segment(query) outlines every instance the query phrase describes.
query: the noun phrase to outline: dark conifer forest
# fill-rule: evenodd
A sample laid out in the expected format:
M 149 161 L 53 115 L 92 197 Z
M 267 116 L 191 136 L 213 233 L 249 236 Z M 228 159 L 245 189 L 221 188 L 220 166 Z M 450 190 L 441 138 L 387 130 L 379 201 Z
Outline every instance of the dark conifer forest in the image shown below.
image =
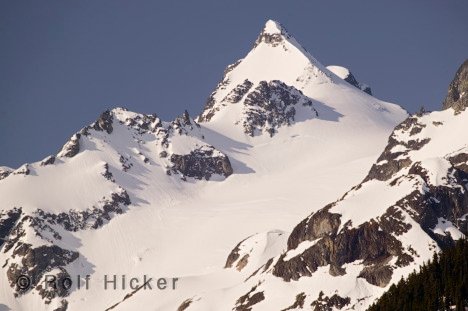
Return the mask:
M 422 266 L 419 272 L 414 272 L 405 279 L 400 280 L 398 284 L 392 285 L 388 291 L 373 305 L 367 311 L 417 311 L 440 310 L 450 310 L 463 311 L 468 310 L 468 239 L 461 239 L 454 247 L 448 248 L 443 251 L 439 254 L 435 254 L 432 260 Z

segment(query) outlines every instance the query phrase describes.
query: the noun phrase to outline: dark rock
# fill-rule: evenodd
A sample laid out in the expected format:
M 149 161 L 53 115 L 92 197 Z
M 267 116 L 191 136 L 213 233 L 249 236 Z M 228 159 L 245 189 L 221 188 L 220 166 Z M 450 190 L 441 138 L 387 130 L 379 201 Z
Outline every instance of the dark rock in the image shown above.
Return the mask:
M 277 129 L 284 125 L 290 125 L 294 120 L 296 112 L 295 106 L 299 104 L 303 106 L 309 106 L 311 110 L 316 112 L 312 105 L 312 101 L 299 90 L 280 81 L 275 80 L 269 82 L 265 81 L 261 81 L 255 89 L 246 96 L 244 103 L 247 109 L 246 113 L 245 121 L 243 122 L 244 132 L 251 136 L 255 136 L 256 132 L 266 130 L 272 137 Z
M 264 300 L 265 298 L 264 293 L 262 292 L 255 292 L 257 289 L 258 285 L 253 287 L 252 288 L 249 292 L 242 296 L 237 300 L 236 305 L 233 310 L 236 311 L 250 311 L 252 310 L 252 306 Z
M 225 264 L 224 268 L 232 268 L 234 263 L 239 259 L 240 255 L 239 253 L 241 244 L 247 240 L 249 238 L 246 238 L 237 244 L 233 250 L 229 254 Z
M 349 72 L 348 76 L 343 79 L 350 84 L 361 90 L 366 93 L 370 95 L 372 95 L 372 93 L 371 88 L 367 85 L 359 83 L 353 74 L 349 71 Z
M 119 193 L 112 193 L 110 199 L 105 199 L 99 203 L 100 207 L 93 206 L 93 208 L 82 211 L 76 211 L 72 210 L 67 213 L 63 212 L 59 214 L 47 213 L 38 208 L 36 215 L 41 219 L 53 225 L 57 224 L 63 227 L 65 230 L 74 232 L 88 228 L 96 229 L 104 225 L 105 221 L 109 221 L 112 217 L 113 214 L 122 214 L 125 207 L 131 204 L 130 199 L 126 191 L 122 189 Z
M 238 103 L 248 92 L 251 88 L 253 85 L 253 83 L 246 79 L 243 83 L 238 85 L 233 89 L 229 92 L 229 94 L 222 100 L 224 101 L 232 103 Z
M 138 132 L 138 134 L 151 133 L 157 132 L 161 128 L 163 127 L 162 121 L 160 119 L 156 114 L 144 115 L 146 114 L 138 114 L 132 117 L 128 117 L 124 120 L 119 120 L 120 123 L 126 125 L 130 127 L 134 130 Z
M 314 311 L 332 311 L 336 309 L 337 309 L 341 310 L 342 309 L 349 304 L 350 304 L 351 300 L 349 297 L 342 297 L 337 294 L 335 294 L 331 297 L 325 296 L 323 292 L 320 292 L 319 295 L 318 299 L 313 302 L 312 301 L 311 307 L 312 306 Z
M 330 265 L 329 274 L 332 276 L 341 276 L 346 274 L 346 269 L 343 268 L 334 264 L 332 264 Z
M 392 268 L 387 265 L 381 265 L 375 264 L 377 265 L 368 266 L 363 269 L 360 273 L 358 277 L 364 278 L 369 283 L 380 287 L 384 287 L 391 281 L 392 275 Z
M 109 169 L 109 165 L 110 164 L 106 163 L 104 165 L 104 170 L 101 174 L 108 180 L 112 182 L 116 182 L 115 181 L 113 177 L 113 175 L 110 171 Z
M 279 33 L 270 33 L 266 32 L 266 29 L 264 28 L 256 40 L 254 44 L 254 48 L 260 44 L 262 42 L 271 45 L 275 47 L 280 45 L 280 44 L 284 42 L 285 39 L 287 39 L 291 38 L 290 34 L 286 31 L 284 27 L 278 23 L 277 24 L 280 31 Z
M 463 153 L 463 152 L 456 155 L 449 157 L 449 160 L 454 167 L 468 174 L 468 153 Z
M 328 205 L 328 206 L 320 210 L 315 213 L 309 218 L 304 219 L 301 223 L 294 228 L 288 239 L 288 250 L 297 248 L 297 247 L 301 242 L 309 240 L 313 240 L 327 236 L 336 232 L 340 225 L 341 221 L 340 222 L 341 215 L 337 214 L 330 213 L 329 210 L 333 205 Z
M 449 85 L 448 94 L 443 104 L 443 109 L 453 108 L 456 114 L 460 113 L 460 112 L 465 110 L 468 105 L 468 60 L 465 61 L 458 70 L 453 80 Z
M 121 155 L 120 154 L 119 161 L 121 163 L 122 169 L 126 172 L 133 166 L 133 162 L 132 164 L 129 159 Z
M 12 172 L 12 170 L 8 168 L 1 168 L 0 166 L 0 180 L 7 178 Z
M 233 172 L 230 162 L 228 157 L 215 149 L 211 146 L 205 146 L 194 150 L 186 155 L 171 154 L 170 160 L 173 164 L 171 170 L 175 173 L 180 172 L 183 176 L 192 177 L 198 179 L 203 179 L 209 180 L 214 173 L 226 177 L 230 176 Z
M 63 267 L 77 259 L 80 253 L 63 249 L 55 245 L 49 246 L 40 246 L 34 249 L 31 244 L 22 243 L 18 243 L 12 254 L 12 259 L 17 256 L 21 258 L 20 263 L 13 263 L 8 267 L 7 276 L 11 287 L 20 295 L 37 286 L 45 272 L 49 272 L 55 268 Z M 17 279 L 22 275 L 28 276 L 31 281 L 31 287 L 24 289 L 20 288 L 17 283 Z M 66 295 L 63 291 L 58 291 L 56 294 Z
M 65 297 L 69 295 L 71 288 L 71 284 L 67 283 L 71 278 L 68 272 L 64 268 L 58 267 L 59 272 L 54 274 L 50 272 L 47 273 L 48 279 L 37 285 L 35 288 L 38 292 L 40 296 L 44 299 L 46 304 L 51 302 L 54 298 L 61 297 Z
M 186 135 L 194 129 L 196 128 L 200 128 L 200 125 L 191 118 L 187 110 L 185 110 L 183 114 L 175 119 L 175 120 L 171 122 L 170 126 L 167 131 L 168 133 L 175 132 L 179 134 L 180 135 L 184 134 Z
M 13 175 L 25 175 L 25 176 L 30 174 L 29 164 L 25 164 L 18 168 L 17 170 L 13 171 Z
M 22 214 L 22 209 L 20 208 L 16 208 L 16 207 L 12 209 L 7 211 L 0 211 L 0 249 L 10 234 L 11 231 L 18 221 Z
M 97 121 L 93 124 L 93 128 L 98 131 L 105 131 L 109 134 L 111 134 L 113 130 L 113 125 L 112 127 L 113 121 L 113 117 L 112 113 L 108 110 L 105 110 L 100 116 Z
M 390 206 L 387 210 L 383 215 L 379 217 L 379 224 L 382 230 L 389 232 L 393 232 L 394 235 L 399 236 L 407 232 L 411 229 L 412 225 L 406 222 L 401 209 L 396 207 L 398 204 L 395 206 Z
M 216 102 L 215 97 L 218 91 L 224 88 L 225 88 L 228 83 L 228 79 L 225 77 L 222 78 L 224 79 L 220 81 L 214 91 L 210 94 L 209 98 L 208 98 L 203 111 L 201 115 L 198 117 L 197 121 L 200 122 L 206 122 L 210 121 L 217 111 L 219 111 L 219 107 L 215 107 Z
M 216 102 L 215 97 L 218 91 L 224 89 L 229 82 L 228 75 L 233 69 L 237 67 L 241 60 L 239 60 L 235 63 L 230 65 L 225 69 L 224 74 L 221 80 L 217 85 L 214 91 L 211 93 L 206 102 L 203 111 L 200 115 L 197 120 L 199 122 L 209 122 L 216 112 L 219 111 L 219 107 L 214 107 Z
M 408 258 L 402 245 L 393 235 L 392 231 L 386 232 L 380 229 L 379 221 L 373 219 L 360 225 L 356 228 L 345 226 L 339 231 L 341 215 L 329 213 L 329 206 L 313 214 L 295 227 L 288 240 L 288 251 L 296 248 L 301 242 L 319 239 L 315 244 L 304 251 L 301 255 L 285 260 L 286 254 L 281 255 L 274 267 L 273 274 L 282 278 L 286 281 L 297 280 L 302 276 L 310 276 L 321 266 L 331 265 L 330 274 L 335 276 L 344 274 L 343 264 L 361 260 L 365 266 L 373 265 L 393 257 L 397 257 L 401 264 L 408 263 Z M 387 216 L 387 226 L 389 220 Z
M 42 161 L 40 165 L 42 166 L 46 166 L 49 165 L 54 164 L 56 158 L 54 158 L 56 157 L 52 155 L 50 156 L 49 156 Z
M 81 134 L 79 133 L 75 133 L 71 138 L 63 147 L 61 151 L 59 152 L 58 156 L 63 157 L 68 157 L 70 158 L 75 156 L 75 155 L 79 153 L 80 149 L 80 143 Z
M 405 120 L 396 127 L 389 138 L 388 143 L 383 152 L 379 157 L 376 162 L 371 168 L 368 174 L 364 180 L 364 182 L 374 179 L 382 181 L 388 180 L 399 171 L 411 165 L 412 161 L 406 156 L 410 150 L 419 150 L 431 140 L 429 138 L 419 139 L 413 139 L 406 142 L 398 140 L 398 135 L 401 133 L 409 133 L 410 136 L 419 133 L 426 125 L 422 124 L 418 122 L 419 118 L 413 115 Z M 397 146 L 401 146 L 402 149 L 407 151 L 391 151 Z
M 299 309 L 297 308 L 303 309 L 306 296 L 304 292 L 297 294 L 295 302 L 290 306 L 286 308 L 281 310 L 282 311 L 294 310 Z
M 184 301 L 183 301 L 181 305 L 177 308 L 177 311 L 182 311 L 186 310 L 192 303 L 193 301 L 192 299 L 188 299 Z
M 363 84 L 361 84 L 360 87 L 361 90 L 366 93 L 372 96 L 373 95 L 371 87 L 367 85 Z

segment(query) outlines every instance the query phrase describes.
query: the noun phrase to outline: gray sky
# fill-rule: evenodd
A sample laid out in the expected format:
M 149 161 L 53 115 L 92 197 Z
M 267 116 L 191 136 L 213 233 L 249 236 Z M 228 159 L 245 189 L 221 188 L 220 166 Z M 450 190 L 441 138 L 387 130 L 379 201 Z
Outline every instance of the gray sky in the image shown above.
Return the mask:
M 96 119 L 104 109 L 120 106 L 142 113 L 156 113 L 167 121 L 187 109 L 194 116 L 201 111 L 206 99 L 221 77 L 224 68 L 248 52 L 266 20 L 270 18 L 280 21 L 323 65 L 337 64 L 348 67 L 360 81 L 370 84 L 376 97 L 399 104 L 413 113 L 422 105 L 432 110 L 439 108 L 457 68 L 468 56 L 468 0 L 360 1 L 266 1 L 256 0 L 214 1 L 64 0 L 46 1 L 0 0 L 0 165 L 16 167 L 26 162 L 33 162 L 56 152 L 73 133 Z

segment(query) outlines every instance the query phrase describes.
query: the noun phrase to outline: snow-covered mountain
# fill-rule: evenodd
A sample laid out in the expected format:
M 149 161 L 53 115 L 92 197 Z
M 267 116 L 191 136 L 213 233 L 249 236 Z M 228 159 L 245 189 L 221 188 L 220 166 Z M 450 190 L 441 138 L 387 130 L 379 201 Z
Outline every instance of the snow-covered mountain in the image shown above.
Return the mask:
M 435 251 L 451 244 L 468 233 L 468 100 L 468 61 L 464 61 L 449 88 L 449 93 L 444 103 L 444 110 L 410 116 L 394 129 L 383 152 L 373 165 L 366 177 L 336 200 L 315 211 L 295 226 L 292 232 L 269 231 L 250 236 L 238 243 L 227 258 L 225 268 L 241 275 L 244 280 L 229 287 L 210 289 L 187 298 L 180 310 L 292 310 L 364 310 L 389 287 L 430 259 Z M 202 277 L 199 283 L 208 282 Z
M 322 209 L 364 178 L 381 151 L 394 127 L 408 116 L 399 106 L 381 101 L 362 91 L 357 81 L 351 82 L 319 63 L 276 21 L 268 21 L 246 57 L 229 66 L 198 117 L 193 120 L 186 112 L 171 122 L 164 122 L 155 115 L 144 115 L 117 108 L 104 112 L 97 121 L 74 134 L 58 153 L 35 163 L 26 164 L 17 169 L 0 167 L 0 260 L 1 264 L 0 310 L 104 310 L 111 307 L 115 310 L 230 310 L 235 307 L 239 310 L 279 310 L 297 296 L 298 303 L 315 299 L 320 289 L 333 301 L 330 291 L 338 289 L 344 298 L 343 285 L 355 289 L 356 275 L 377 261 L 360 262 L 362 256 L 337 259 L 323 258 L 312 264 L 296 264 L 298 255 L 313 247 L 336 247 L 321 236 L 363 228 L 380 231 L 365 218 L 377 217 L 386 211 L 388 202 L 406 192 L 398 185 L 388 190 L 389 181 L 375 176 L 384 163 L 381 158 L 364 182 L 331 207 Z M 128 287 L 104 290 L 103 279 L 114 275 L 124 275 L 128 278 L 145 276 L 179 278 L 176 290 L 133 290 Z M 342 210 L 351 197 L 362 196 L 362 202 L 372 202 L 373 194 L 379 186 L 385 195 L 377 195 L 383 201 L 375 212 L 372 205 L 361 206 L 366 212 L 349 214 Z M 414 245 L 414 254 L 403 243 L 400 247 L 384 229 L 383 249 L 394 249 L 403 261 L 416 253 L 423 258 L 426 254 Z M 89 274 L 89 290 L 79 288 L 75 281 L 69 289 L 52 288 L 43 282 L 53 274 L 59 280 L 83 278 Z M 314 234 L 298 226 L 290 236 L 291 228 L 312 212 L 316 212 L 301 225 L 306 227 L 320 215 L 325 219 Z M 363 293 L 371 290 L 373 297 L 364 299 L 363 306 L 376 295 L 373 286 L 358 279 Z M 407 148 L 415 147 L 401 136 L 395 136 Z M 318 270 L 328 274 L 320 281 L 313 277 Z M 428 124 L 418 135 L 433 135 Z M 30 280 L 29 287 L 17 282 L 20 276 Z M 407 215 L 395 208 L 394 218 L 403 218 Z M 389 163 L 401 160 L 392 154 L 387 156 Z M 382 267 L 397 264 L 392 256 Z M 448 123 L 449 114 L 436 122 Z M 424 116 L 414 124 L 427 124 Z M 441 214 L 439 216 L 455 223 L 455 219 Z M 396 277 L 400 270 L 394 268 L 391 277 Z M 411 158 L 415 163 L 422 160 L 416 156 Z M 245 281 L 247 277 L 259 268 L 256 274 Z M 305 285 L 310 288 L 299 296 Z M 232 251 L 232 247 L 249 236 Z M 333 287 L 337 280 L 343 286 Z M 363 298 L 357 293 L 352 299 Z

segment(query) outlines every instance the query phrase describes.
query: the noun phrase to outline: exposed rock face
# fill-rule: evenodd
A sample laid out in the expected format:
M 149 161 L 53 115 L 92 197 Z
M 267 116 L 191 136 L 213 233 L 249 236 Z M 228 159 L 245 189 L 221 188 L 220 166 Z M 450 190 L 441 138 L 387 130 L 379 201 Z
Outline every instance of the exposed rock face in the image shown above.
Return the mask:
M 240 271 L 245 268 L 249 261 L 250 254 L 249 253 L 245 253 L 245 250 L 241 251 L 241 244 L 245 242 L 245 241 L 250 238 L 247 238 L 236 245 L 236 246 L 231 252 L 228 257 L 224 268 L 231 268 L 235 267 L 238 271 Z
M 109 169 L 109 164 L 107 163 L 106 162 L 103 166 L 104 169 L 102 173 L 101 174 L 108 180 L 112 182 L 115 182 L 112 172 Z
M 177 311 L 183 311 L 187 309 L 191 304 L 192 303 L 192 299 L 188 299 L 186 300 L 178 307 Z
M 240 256 L 239 252 L 240 250 L 240 246 L 246 239 L 242 240 L 244 241 L 239 242 L 231 252 L 228 257 L 226 261 L 224 269 L 225 268 L 229 268 L 233 267 L 233 264 L 238 260 Z
M 225 76 L 224 76 L 222 80 L 217 84 L 217 86 L 214 91 L 210 94 L 205 105 L 203 113 L 198 117 L 197 121 L 201 123 L 202 122 L 206 122 L 210 121 L 217 111 L 219 111 L 219 107 L 215 107 L 216 101 L 215 97 L 218 91 L 218 90 L 222 89 L 226 86 L 227 82 L 227 80 Z
M 351 71 L 344 67 L 338 66 L 327 66 L 327 70 L 328 69 L 347 82 L 352 85 L 366 93 L 370 95 L 372 95 L 371 87 L 367 85 L 358 81 Z
M 247 79 L 243 82 L 243 83 L 238 85 L 222 100 L 230 103 L 238 103 L 248 92 L 254 84 Z
M 13 170 L 9 168 L 5 167 L 0 167 L 0 180 L 7 178 L 12 172 Z
M 111 219 L 114 214 L 121 214 L 131 202 L 127 193 L 124 189 L 120 188 L 119 191 L 112 193 L 108 199 L 104 199 L 91 208 L 84 211 L 72 211 L 55 214 L 38 209 L 31 215 L 23 215 L 21 209 L 15 208 L 6 213 L 0 213 L 0 248 L 4 243 L 3 252 L 8 253 L 13 262 L 4 264 L 9 266 L 6 273 L 11 286 L 15 291 L 15 295 L 19 296 L 34 289 L 48 304 L 55 298 L 69 296 L 70 287 L 54 286 L 54 284 L 61 284 L 60 280 L 70 278 L 66 266 L 79 258 L 79 253 L 59 246 L 57 242 L 63 240 L 64 230 L 73 232 L 86 229 L 97 229 Z M 26 276 L 30 282 L 27 287 L 21 287 L 17 281 L 20 276 Z M 54 276 L 57 282 L 53 284 L 46 284 L 44 276 L 46 273 L 48 277 Z M 36 236 L 38 240 L 33 244 L 27 241 L 30 235 Z M 67 310 L 67 301 L 63 300 L 61 310 Z M 45 245 L 37 245 L 38 241 L 43 241 Z
M 173 164 L 171 171 L 174 173 L 181 173 L 183 176 L 192 177 L 196 179 L 204 179 L 209 180 L 213 174 L 221 175 L 227 177 L 233 173 L 233 171 L 228 157 L 215 149 L 213 146 L 204 146 L 190 152 L 189 154 L 183 155 L 171 154 L 170 160 Z
M 419 118 L 418 116 L 411 116 L 397 126 L 392 133 L 383 153 L 379 157 L 369 172 L 365 180 L 368 181 L 374 179 L 382 181 L 385 181 L 389 179 L 396 173 L 410 165 L 412 161 L 409 159 L 408 154 L 411 151 L 419 150 L 430 141 L 430 138 L 426 138 L 420 139 L 416 138 L 406 141 L 398 138 L 407 135 L 411 137 L 421 132 L 425 125 L 418 122 Z
M 42 161 L 41 162 L 40 166 L 45 166 L 49 165 L 54 164 L 56 159 L 55 156 L 52 155 L 47 157 Z
M 80 142 L 81 134 L 79 133 L 75 133 L 71 138 L 63 147 L 61 151 L 59 152 L 57 156 L 60 157 L 66 157 L 70 158 L 73 157 L 79 153 L 80 149 Z
M 112 127 L 113 120 L 113 116 L 111 112 L 112 111 L 106 110 L 107 111 L 103 112 L 96 122 L 94 123 L 93 128 L 98 131 L 105 131 L 109 134 L 111 134 L 113 130 L 113 125 Z
M 179 134 L 180 135 L 186 135 L 188 134 L 196 128 L 200 128 L 200 125 L 191 118 L 187 110 L 185 110 L 183 114 L 175 119 L 175 120 L 171 122 L 170 126 L 168 129 L 169 132 L 175 132 Z
M 224 90 L 229 81 L 228 77 L 227 77 L 230 72 L 240 64 L 241 60 L 239 60 L 232 64 L 228 65 L 224 72 L 223 76 L 221 80 L 217 85 L 214 91 L 210 95 L 205 103 L 204 112 L 198 117 L 197 122 L 209 122 L 216 112 L 219 111 L 219 107 L 215 107 L 216 102 L 215 98 L 219 90 Z
M 453 108 L 455 111 L 455 113 L 459 113 L 464 110 L 468 107 L 468 60 L 464 60 L 466 61 L 461 65 L 456 74 L 455 77 L 449 86 L 448 94 L 443 104 L 443 109 Z
M 244 131 L 251 136 L 264 131 L 268 132 L 272 137 L 277 129 L 284 125 L 290 125 L 294 120 L 296 112 L 295 106 L 300 105 L 310 107 L 311 110 L 316 112 L 312 105 L 312 101 L 298 90 L 291 86 L 288 86 L 282 82 L 277 80 L 268 82 L 262 80 L 255 89 L 247 95 L 244 102 L 245 106 L 245 119 L 243 122 Z
M 21 208 L 16 208 L 16 207 L 12 209 L 7 211 L 0 211 L 0 250 L 6 239 L 9 235 L 14 226 L 21 216 L 22 210 L 21 212 Z
M 265 299 L 264 293 L 261 291 L 257 291 L 257 289 L 258 285 L 252 288 L 249 292 L 242 296 L 237 300 L 235 308 L 232 310 L 237 311 L 251 311 L 253 306 L 258 303 Z
M 77 252 L 66 250 L 54 245 L 52 246 L 41 246 L 34 248 L 30 244 L 18 243 L 18 244 L 13 251 L 12 258 L 20 257 L 21 259 L 20 263 L 11 263 L 7 272 L 7 276 L 11 287 L 15 288 L 18 295 L 20 295 L 37 286 L 45 272 L 51 271 L 55 268 L 66 266 L 69 263 L 77 259 L 79 255 Z M 26 288 L 21 288 L 17 282 L 18 278 L 22 275 L 28 276 L 31 281 L 31 285 Z M 69 293 L 61 291 L 56 291 L 57 295 L 65 296 Z
M 363 269 L 359 275 L 359 277 L 365 278 L 367 282 L 381 287 L 385 287 L 391 280 L 393 272 L 391 267 L 387 265 L 378 265 L 368 266 Z
M 110 198 L 104 199 L 95 206 L 84 211 L 74 211 L 72 210 L 67 213 L 54 214 L 45 212 L 40 209 L 38 209 L 36 213 L 37 217 L 51 225 L 60 225 L 66 230 L 75 232 L 81 230 L 90 228 L 92 229 L 96 229 L 102 226 L 105 222 L 110 221 L 113 214 L 122 214 L 127 206 L 131 204 L 128 194 L 125 190 L 122 189 L 118 192 L 111 194 Z
M 120 154 L 119 161 L 122 167 L 123 171 L 127 172 L 133 165 L 133 163 L 131 163 L 130 159 L 121 155 Z
M 355 76 L 350 72 L 349 73 L 349 74 L 344 80 L 359 89 L 370 95 L 372 95 L 372 93 L 371 89 L 368 85 L 364 84 L 362 84 L 356 80 Z
M 317 242 L 300 254 L 287 260 L 285 258 L 287 253 L 280 256 L 273 270 L 273 274 L 282 278 L 286 281 L 297 280 L 302 276 L 310 276 L 321 266 L 330 265 L 330 274 L 335 276 L 347 273 L 341 266 L 361 259 L 365 267 L 366 273 L 373 276 L 367 278 L 373 285 L 384 286 L 390 281 L 387 275 L 378 274 L 379 270 L 370 270 L 368 266 L 379 266 L 386 262 L 393 257 L 397 257 L 396 266 L 406 266 L 412 259 L 402 246 L 401 242 L 390 233 L 380 230 L 380 220 L 372 220 L 361 225 L 356 228 L 352 228 L 345 224 L 339 231 L 341 224 L 340 215 L 329 212 L 329 206 L 313 214 L 298 225 L 291 234 L 288 241 L 288 251 L 295 249 L 303 242 L 317 240 Z M 398 215 L 391 215 L 397 218 Z
M 148 114 L 150 115 L 142 114 L 134 114 L 131 116 L 123 117 L 119 116 L 119 115 L 128 111 L 127 109 L 123 108 L 114 108 L 111 113 L 115 117 L 113 118 L 117 118 L 119 123 L 131 128 L 139 134 L 150 133 L 154 133 L 159 129 L 163 127 L 161 119 L 155 114 Z
M 297 106 L 304 106 L 309 108 L 313 115 L 318 116 L 317 112 L 313 107 L 312 100 L 304 95 L 301 91 L 278 80 L 268 81 L 260 81 L 257 85 L 247 79 L 242 83 L 235 87 L 216 105 L 215 95 L 219 91 L 223 90 L 228 82 L 228 78 L 223 78 L 224 83 L 220 83 L 215 91 L 210 97 L 203 112 L 198 119 L 199 122 L 206 122 L 210 120 L 222 106 L 240 103 L 244 105 L 242 119 L 237 122 L 242 123 L 245 133 L 251 136 L 255 136 L 264 132 L 268 132 L 272 137 L 279 127 L 289 125 L 295 120 Z
M 323 292 L 320 292 L 318 299 L 314 301 L 311 305 L 313 307 L 312 311 L 332 311 L 337 309 L 340 310 L 342 309 L 346 306 L 350 304 L 351 299 L 348 297 L 344 298 L 336 294 L 330 297 L 326 296 L 325 296 Z
M 300 293 L 296 296 L 296 299 L 292 305 L 280 311 L 282 311 L 295 310 L 304 308 L 304 304 L 306 296 L 304 292 Z

